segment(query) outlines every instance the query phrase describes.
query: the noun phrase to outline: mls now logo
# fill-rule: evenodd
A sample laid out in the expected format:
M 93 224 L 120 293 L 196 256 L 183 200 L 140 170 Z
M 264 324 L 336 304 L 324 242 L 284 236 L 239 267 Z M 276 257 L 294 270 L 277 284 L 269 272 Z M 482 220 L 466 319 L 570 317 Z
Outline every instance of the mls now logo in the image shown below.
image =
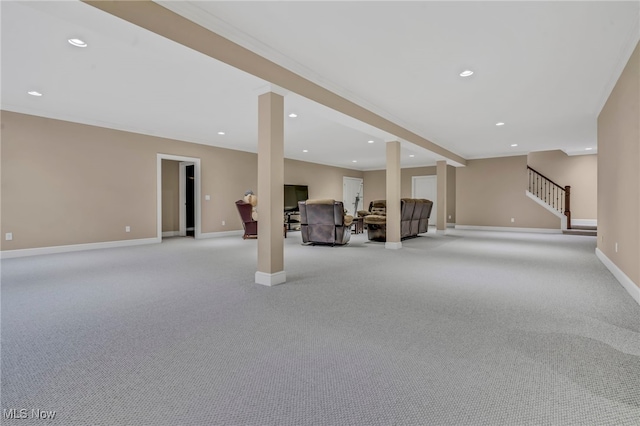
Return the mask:
M 22 419 L 33 418 L 38 419 L 51 420 L 55 418 L 56 411 L 35 409 L 30 410 L 13 408 L 14 409 L 3 409 L 3 419 Z

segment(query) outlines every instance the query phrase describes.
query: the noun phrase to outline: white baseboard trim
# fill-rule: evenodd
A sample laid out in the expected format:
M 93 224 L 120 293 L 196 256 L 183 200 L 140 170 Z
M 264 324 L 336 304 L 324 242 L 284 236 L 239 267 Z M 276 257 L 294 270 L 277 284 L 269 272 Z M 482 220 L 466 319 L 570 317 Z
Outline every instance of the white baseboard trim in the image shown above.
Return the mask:
M 273 286 L 287 282 L 286 281 L 286 272 L 282 271 L 271 274 L 263 272 L 256 271 L 255 276 L 255 283 L 268 286 Z
M 241 236 L 245 233 L 244 232 L 243 230 L 235 230 L 231 231 L 212 232 L 208 233 L 200 233 L 197 237 L 197 239 L 218 238 L 230 236 Z
M 0 252 L 0 259 L 14 258 L 39 255 L 72 252 L 98 249 L 123 247 L 159 243 L 162 241 L 158 238 L 147 238 L 145 239 L 140 239 L 113 241 L 95 243 L 75 244 L 71 245 L 43 247 L 27 249 L 9 250 Z
M 557 234 L 561 234 L 562 230 L 558 229 L 538 228 L 529 228 L 507 227 L 482 226 L 460 225 L 456 225 L 454 229 L 463 230 L 475 230 L 488 231 L 511 232 L 534 233 Z
M 455 223 L 452 223 L 448 222 L 447 224 L 447 228 L 455 228 Z
M 401 249 L 402 247 L 402 242 L 385 242 L 385 249 L 394 249 L 392 250 Z
M 627 291 L 636 302 L 640 305 L 640 288 L 613 262 L 598 248 L 596 248 L 596 255 L 598 258 L 607 268 Z
M 163 231 L 162 233 L 162 237 L 169 237 L 180 236 L 180 232 L 178 231 Z
M 597 227 L 597 219 L 572 219 L 571 222 L 572 226 L 590 226 Z

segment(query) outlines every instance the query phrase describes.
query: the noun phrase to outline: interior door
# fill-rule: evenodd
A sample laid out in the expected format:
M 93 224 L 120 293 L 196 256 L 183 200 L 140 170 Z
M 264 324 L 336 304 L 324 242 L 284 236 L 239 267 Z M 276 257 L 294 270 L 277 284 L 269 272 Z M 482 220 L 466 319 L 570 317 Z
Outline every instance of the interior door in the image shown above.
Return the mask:
M 412 198 L 424 198 L 433 201 L 433 205 L 429 221 L 429 225 L 436 225 L 437 221 L 437 176 L 414 176 L 412 179 Z
M 347 177 L 343 177 L 343 201 L 344 207 L 350 215 L 357 216 L 357 210 L 363 210 L 363 179 Z
M 195 236 L 195 217 L 194 200 L 195 176 L 194 171 L 195 165 L 186 165 L 186 181 L 185 194 L 186 202 L 185 200 L 186 218 L 186 236 Z
M 180 165 L 180 173 L 179 177 L 180 181 L 180 202 L 179 221 L 180 225 L 179 232 L 179 236 L 195 236 L 195 200 L 196 194 L 195 190 L 196 186 L 195 167 L 195 163 L 191 162 L 183 161 L 179 163 Z

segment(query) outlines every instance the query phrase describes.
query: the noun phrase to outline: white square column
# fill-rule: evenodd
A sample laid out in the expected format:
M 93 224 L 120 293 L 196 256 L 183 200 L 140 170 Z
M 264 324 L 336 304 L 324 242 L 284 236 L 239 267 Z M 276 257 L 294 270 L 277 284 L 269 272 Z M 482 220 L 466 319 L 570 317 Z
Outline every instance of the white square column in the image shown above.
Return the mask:
M 436 227 L 437 233 L 446 233 L 447 227 L 447 162 L 442 160 L 437 162 L 436 170 L 437 172 L 437 220 Z
M 399 249 L 402 247 L 401 238 L 401 168 L 400 158 L 401 148 L 400 142 L 396 141 L 391 141 L 386 143 L 386 239 L 385 248 L 390 249 Z
M 259 96 L 258 101 L 258 209 L 259 213 L 258 224 L 258 248 L 257 271 L 255 275 L 255 283 L 270 286 L 286 282 L 286 274 L 284 270 L 284 237 L 283 233 L 284 213 L 284 102 L 283 96 L 273 92 L 268 92 Z

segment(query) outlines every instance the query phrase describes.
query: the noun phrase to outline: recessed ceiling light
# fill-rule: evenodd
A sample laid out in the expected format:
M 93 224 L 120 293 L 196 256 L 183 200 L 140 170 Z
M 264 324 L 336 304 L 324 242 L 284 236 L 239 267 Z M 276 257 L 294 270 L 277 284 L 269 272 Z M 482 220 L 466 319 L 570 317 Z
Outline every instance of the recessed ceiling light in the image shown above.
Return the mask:
M 410 155 L 408 156 L 412 158 L 416 156 L 414 154 L 410 154 Z
M 42 96 L 43 94 L 37 91 L 28 91 L 27 93 L 30 95 L 38 97 Z
M 466 77 L 470 76 L 474 74 L 474 72 L 470 70 L 466 70 L 458 74 L 462 77 Z
M 509 145 L 512 147 L 517 147 L 518 145 L 519 144 L 514 144 L 516 143 Z
M 294 113 L 290 113 L 288 116 L 291 118 L 296 118 L 297 116 L 298 115 Z
M 593 149 L 594 148 L 589 147 L 584 149 L 588 151 L 589 151 Z
M 352 160 L 352 163 L 357 163 L 357 160 Z
M 502 126 L 506 124 L 503 122 L 499 122 L 495 124 L 497 125 L 495 126 Z
M 78 47 L 87 47 L 87 43 L 80 39 L 76 38 L 67 39 L 69 40 L 67 41 L 72 45 Z
M 216 133 L 218 133 L 218 135 L 225 135 L 225 132 L 221 131 L 220 131 Z
M 375 142 L 373 140 L 369 140 L 368 142 L 369 144 L 373 144 Z
M 309 151 L 306 149 L 305 149 L 301 152 L 306 153 Z

